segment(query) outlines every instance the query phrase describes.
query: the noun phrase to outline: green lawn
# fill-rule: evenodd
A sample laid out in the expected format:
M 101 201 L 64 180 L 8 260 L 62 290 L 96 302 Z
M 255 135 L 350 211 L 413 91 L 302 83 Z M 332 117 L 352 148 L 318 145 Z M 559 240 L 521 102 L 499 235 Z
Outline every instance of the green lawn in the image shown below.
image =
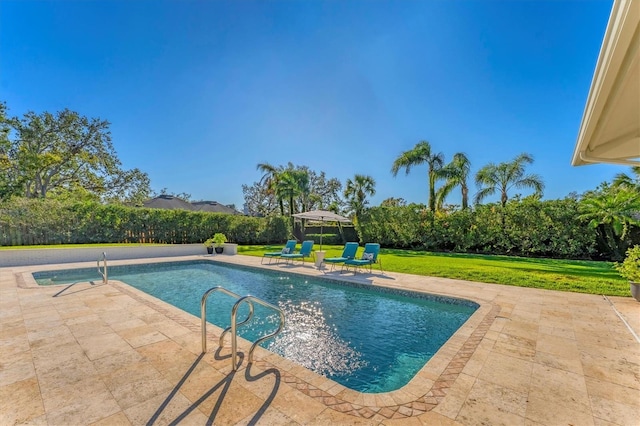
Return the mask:
M 528 258 L 519 257 L 440 253 L 406 250 L 386 249 L 382 248 L 380 257 L 384 271 L 400 272 L 417 275 L 451 278 L 481 282 L 575 292 L 621 296 L 630 296 L 629 283 L 619 276 L 612 263 L 605 262 Z M 238 252 L 245 255 L 260 256 L 266 251 L 279 251 L 283 245 L 272 245 L 268 246 L 239 246 Z M 327 257 L 339 256 L 342 251 L 342 246 L 323 245 Z M 361 247 L 357 254 L 363 253 Z

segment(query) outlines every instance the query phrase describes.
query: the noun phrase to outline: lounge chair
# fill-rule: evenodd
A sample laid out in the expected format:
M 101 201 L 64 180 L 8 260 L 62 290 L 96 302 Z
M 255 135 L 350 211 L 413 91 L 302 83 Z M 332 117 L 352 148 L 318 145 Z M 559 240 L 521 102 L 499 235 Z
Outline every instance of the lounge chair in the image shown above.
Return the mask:
M 380 271 L 383 272 L 382 270 L 381 263 L 378 258 L 380 248 L 380 244 L 376 243 L 365 243 L 365 248 L 361 259 L 354 259 L 346 260 L 343 264 L 343 268 L 349 269 L 349 267 L 354 267 L 354 274 L 358 268 L 369 266 L 369 272 L 372 273 L 372 265 L 377 263 L 380 267 Z
M 333 270 L 336 264 L 343 263 L 348 260 L 355 258 L 357 250 L 360 245 L 356 242 L 349 242 L 345 244 L 345 246 L 342 255 L 339 257 L 326 258 L 322 261 L 331 264 L 331 270 Z
M 269 259 L 269 265 L 272 260 L 280 258 L 282 254 L 286 254 L 293 253 L 295 249 L 297 242 L 296 240 L 288 240 L 285 246 L 281 251 L 264 253 L 261 262 L 262 265 L 266 257 Z
M 312 257 L 312 250 L 314 242 L 315 241 L 309 240 L 303 242 L 300 249 L 299 253 L 295 253 L 281 254 L 281 258 L 287 261 L 292 260 L 301 259 L 303 263 L 307 257 Z

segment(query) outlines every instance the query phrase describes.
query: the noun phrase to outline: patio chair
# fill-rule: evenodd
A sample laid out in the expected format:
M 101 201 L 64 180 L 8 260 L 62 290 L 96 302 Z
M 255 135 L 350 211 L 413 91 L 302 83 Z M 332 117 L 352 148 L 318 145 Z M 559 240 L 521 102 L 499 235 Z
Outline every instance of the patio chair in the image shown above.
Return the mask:
M 288 262 L 290 260 L 292 261 L 298 259 L 302 260 L 303 264 L 305 262 L 305 258 L 312 256 L 312 250 L 314 242 L 313 240 L 307 240 L 302 243 L 299 253 L 293 253 L 281 254 L 281 258 Z
M 346 261 L 355 258 L 357 250 L 360 245 L 356 242 L 346 242 L 342 255 L 339 257 L 326 258 L 322 261 L 331 264 L 331 270 L 333 270 L 336 264 L 344 263 Z
M 369 273 L 371 273 L 373 264 L 378 264 L 382 273 L 381 262 L 379 256 L 380 244 L 376 243 L 366 243 L 363 254 L 361 259 L 354 259 L 346 260 L 343 264 L 343 270 L 346 268 L 348 271 L 349 267 L 354 267 L 354 275 L 358 269 L 356 268 L 369 267 Z
M 269 259 L 269 265 L 273 259 L 278 259 L 284 254 L 294 253 L 297 242 L 296 240 L 288 240 L 284 247 L 281 251 L 264 253 L 261 262 L 262 265 L 266 257 Z

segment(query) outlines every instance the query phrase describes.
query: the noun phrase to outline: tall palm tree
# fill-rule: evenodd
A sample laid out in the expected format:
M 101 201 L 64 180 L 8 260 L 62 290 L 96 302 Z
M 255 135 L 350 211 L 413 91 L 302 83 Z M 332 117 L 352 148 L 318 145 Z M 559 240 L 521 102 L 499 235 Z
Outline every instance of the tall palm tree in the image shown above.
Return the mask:
M 268 163 L 258 163 L 256 169 L 264 173 L 260 181 L 261 185 L 263 183 L 266 185 L 268 193 L 275 196 L 280 208 L 280 214 L 284 217 L 284 206 L 283 199 L 281 195 L 278 191 L 279 183 L 283 169 L 282 167 L 276 167 Z
M 541 195 L 544 188 L 544 184 L 540 176 L 533 174 L 525 175 L 525 165 L 533 163 L 533 157 L 526 153 L 522 153 L 510 162 L 505 162 L 497 164 L 490 163 L 478 171 L 475 179 L 476 183 L 480 189 L 475 198 L 475 202 L 479 203 L 487 197 L 499 192 L 501 196 L 501 203 L 504 208 L 508 199 L 508 191 L 513 188 L 533 188 L 537 194 Z
M 434 153 L 429 142 L 425 141 L 419 141 L 413 149 L 403 152 L 393 163 L 391 171 L 394 177 L 395 177 L 400 169 L 405 169 L 407 176 L 412 167 L 427 163 L 428 168 L 429 190 L 429 209 L 434 212 L 436 208 L 436 201 L 435 188 L 437 181 L 441 177 L 439 173 L 443 166 L 445 156 L 441 153 Z
M 620 173 L 615 176 L 613 181 L 612 186 L 617 187 L 622 187 L 630 189 L 634 189 L 640 193 L 640 166 L 634 166 L 631 170 L 634 177 L 628 175 L 624 173 Z
M 460 186 L 462 198 L 462 208 L 463 210 L 468 208 L 468 203 L 469 189 L 467 183 L 468 178 L 471 168 L 471 164 L 467 156 L 463 153 L 456 153 L 453 157 L 452 161 L 443 168 L 440 173 L 446 180 L 443 186 L 436 192 L 436 207 L 441 208 L 446 198 L 456 186 Z
M 366 199 L 367 195 L 371 196 L 375 194 L 375 180 L 370 176 L 366 175 L 356 174 L 353 180 L 347 178 L 344 194 L 350 209 L 353 213 L 356 219 L 357 220 L 361 215 L 368 202 Z

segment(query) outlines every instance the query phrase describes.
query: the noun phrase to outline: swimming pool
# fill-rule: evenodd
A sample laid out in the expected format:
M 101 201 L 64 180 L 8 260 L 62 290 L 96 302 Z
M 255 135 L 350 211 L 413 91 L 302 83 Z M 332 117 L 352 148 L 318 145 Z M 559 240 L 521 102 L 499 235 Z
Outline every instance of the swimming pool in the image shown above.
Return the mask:
M 121 281 L 199 317 L 201 296 L 209 288 L 220 285 L 240 295 L 251 294 L 283 309 L 288 323 L 283 332 L 274 339 L 263 343 L 264 347 L 354 390 L 371 393 L 392 391 L 406 385 L 421 368 L 478 307 L 476 303 L 464 300 L 401 291 L 253 268 L 224 265 L 207 261 L 189 261 L 126 266 L 110 266 L 109 277 Z M 277 315 L 256 304 L 254 319 L 239 329 L 239 335 L 252 341 L 277 327 Z M 40 285 L 60 284 L 78 281 L 97 280 L 96 268 L 74 270 L 37 272 L 32 275 Z M 221 327 L 228 327 L 233 299 L 217 292 L 209 298 L 207 316 L 208 321 Z M 238 318 L 244 318 L 245 314 L 240 310 Z

